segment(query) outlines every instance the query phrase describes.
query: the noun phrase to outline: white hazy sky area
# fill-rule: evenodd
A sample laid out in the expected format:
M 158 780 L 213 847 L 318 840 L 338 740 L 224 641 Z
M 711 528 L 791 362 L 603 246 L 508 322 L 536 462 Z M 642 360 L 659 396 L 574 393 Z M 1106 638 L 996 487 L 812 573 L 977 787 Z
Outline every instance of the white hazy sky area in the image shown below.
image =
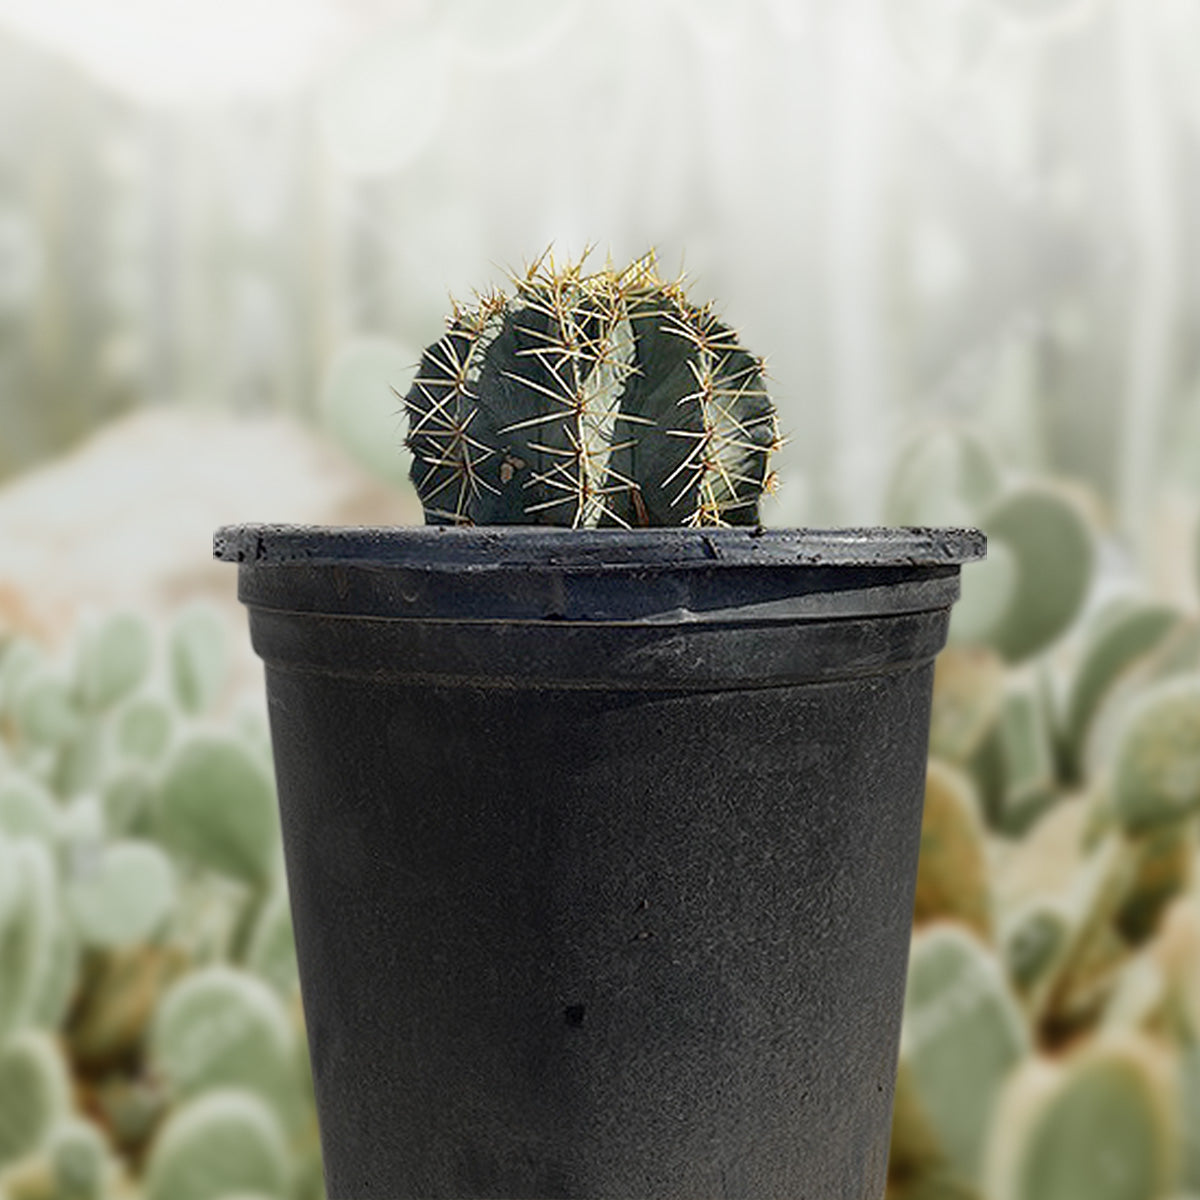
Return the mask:
M 1097 195 L 1148 265 L 1129 271 L 1128 376 L 1124 408 L 1147 447 L 1130 471 L 1134 491 L 1152 479 L 1153 401 L 1170 348 L 1159 345 L 1179 289 L 1176 242 L 1184 226 L 1172 180 L 1176 147 L 1163 141 L 1164 112 L 1200 120 L 1200 0 L 408 0 L 205 0 L 0 0 L 0 25 L 53 50 L 139 106 L 169 113 L 315 104 L 321 159 L 337 204 L 364 220 L 363 189 L 399 187 L 406 224 L 388 230 L 396 272 L 429 293 L 430 312 L 553 244 L 566 255 L 593 243 L 619 261 L 656 244 L 667 271 L 685 263 L 699 299 L 713 296 L 749 346 L 766 357 L 786 433 L 794 435 L 780 465 L 799 464 L 776 524 L 805 517 L 807 480 L 824 477 L 835 492 L 817 506 L 847 521 L 878 517 L 889 455 L 920 413 L 953 407 L 987 413 L 979 383 L 1013 391 L 992 406 L 995 437 L 1017 446 L 1034 399 L 1024 379 L 1035 336 L 1048 322 L 1071 324 L 1075 281 L 1111 276 L 1110 229 L 1093 220 Z M 1095 95 L 1081 108 L 1075 82 Z M 438 329 L 397 331 L 408 341 Z

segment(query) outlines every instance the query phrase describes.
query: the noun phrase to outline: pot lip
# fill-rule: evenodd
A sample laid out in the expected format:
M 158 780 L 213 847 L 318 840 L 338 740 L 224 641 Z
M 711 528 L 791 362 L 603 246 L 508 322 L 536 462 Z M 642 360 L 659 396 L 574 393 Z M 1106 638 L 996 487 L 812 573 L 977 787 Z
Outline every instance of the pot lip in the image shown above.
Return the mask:
M 732 528 L 574 529 L 552 526 L 329 526 L 259 523 L 223 525 L 214 533 L 213 554 L 217 560 L 252 566 L 291 564 L 367 565 L 430 569 L 563 568 L 730 566 L 914 567 L 956 566 L 986 557 L 986 537 L 978 528 L 872 527 L 767 529 L 744 527 Z

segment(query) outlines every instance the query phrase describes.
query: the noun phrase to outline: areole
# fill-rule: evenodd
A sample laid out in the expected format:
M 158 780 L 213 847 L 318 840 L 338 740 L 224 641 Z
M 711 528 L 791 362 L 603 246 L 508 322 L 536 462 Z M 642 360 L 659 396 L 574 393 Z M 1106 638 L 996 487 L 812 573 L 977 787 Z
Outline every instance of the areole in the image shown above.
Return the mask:
M 217 532 L 216 556 L 236 563 L 256 649 L 265 660 L 285 849 L 331 1200 L 419 1197 L 874 1198 L 882 1195 L 919 834 L 933 659 L 944 641 L 961 565 L 984 554 L 977 531 L 556 530 L 531 528 L 354 530 L 241 525 Z

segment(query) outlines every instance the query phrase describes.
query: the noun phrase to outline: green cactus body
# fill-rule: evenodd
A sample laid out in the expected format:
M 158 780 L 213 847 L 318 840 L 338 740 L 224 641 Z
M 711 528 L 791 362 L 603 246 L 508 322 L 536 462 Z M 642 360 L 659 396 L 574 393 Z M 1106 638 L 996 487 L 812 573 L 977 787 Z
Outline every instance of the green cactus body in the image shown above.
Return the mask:
M 1200 810 L 1200 675 L 1161 683 L 1143 695 L 1131 711 L 1116 750 L 1112 789 L 1114 810 L 1120 824 L 1129 834 L 1138 834 L 1163 825 L 1186 819 Z
M 1051 718 L 1044 681 L 1036 671 L 1027 669 L 1011 675 L 1006 681 L 997 719 L 971 758 L 970 769 L 979 787 L 982 801 L 990 826 L 1010 835 L 1023 834 L 1056 799 L 1056 759 L 1050 724 Z
M 0 1045 L 0 1165 L 9 1164 L 39 1149 L 58 1120 L 67 1114 L 70 1098 L 70 1082 L 65 1063 L 54 1039 L 43 1031 L 24 1030 Z
M 33 1020 L 39 994 L 52 964 L 54 925 L 58 908 L 54 863 L 47 848 L 38 842 L 24 839 L 10 844 L 0 844 L 6 870 L 17 883 L 16 901 L 9 905 L 0 923 L 0 1039 Z
M 133 764 L 126 764 L 113 769 L 102 782 L 99 796 L 105 827 L 110 834 L 119 837 L 131 835 L 141 836 L 149 833 L 156 815 L 154 811 L 157 794 L 155 780 L 148 768 Z
M 92 853 L 77 856 L 64 882 L 66 903 L 81 940 L 91 947 L 108 948 L 126 945 L 146 939 L 162 925 L 175 903 L 174 869 L 169 859 L 156 845 L 144 841 L 125 840 L 111 842 L 95 849 Z
M 135 695 L 124 704 L 115 719 L 114 740 L 117 752 L 125 759 L 147 764 L 159 761 L 169 746 L 175 720 L 169 704 L 162 698 L 152 695 Z
M 964 764 L 976 753 L 999 716 L 1005 690 L 1005 669 L 1002 660 L 989 648 L 974 646 L 948 646 L 936 659 L 931 720 L 930 747 L 932 754 L 952 764 Z
M 515 294 L 491 293 L 470 310 L 456 308 L 446 335 L 427 349 L 405 401 L 409 417 L 408 445 L 413 453 L 412 477 L 430 523 L 601 526 L 757 524 L 761 492 L 770 486 L 769 457 L 779 442 L 776 414 L 763 385 L 762 364 L 741 347 L 735 335 L 706 308 L 690 304 L 680 284 L 663 281 L 650 256 L 619 272 L 609 269 L 585 275 L 581 261 L 561 269 L 543 259 L 515 282 Z
M 295 1068 L 295 1034 L 285 1007 L 275 992 L 251 974 L 225 966 L 212 966 L 185 976 L 164 997 L 154 1020 L 150 1041 L 152 1061 L 177 1095 L 186 1097 L 217 1088 L 238 1087 L 252 1091 L 271 1102 L 291 1122 L 299 1085 Z
M 225 684 L 228 673 L 228 642 L 224 622 L 220 614 L 208 604 L 196 603 L 182 610 L 175 619 L 168 636 L 167 654 L 171 683 L 177 702 L 186 713 L 197 715 L 208 712 L 217 700 Z
M 146 1200 L 214 1200 L 240 1192 L 259 1193 L 274 1197 L 286 1194 L 290 1180 L 289 1157 L 284 1134 L 270 1109 L 251 1093 L 230 1089 L 201 1095 L 171 1114 L 152 1147 L 146 1171 Z
M 33 837 L 50 843 L 58 832 L 58 808 L 53 796 L 40 781 L 23 773 L 11 769 L 0 776 L 0 832 L 11 837 Z
M 999 465 L 984 443 L 967 430 L 944 426 L 923 431 L 900 451 L 889 483 L 885 506 L 888 523 L 899 526 L 964 525 L 972 524 L 977 513 L 997 499 L 1002 489 L 1002 477 Z
M 940 919 L 959 920 L 987 940 L 992 934 L 992 901 L 985 837 L 977 800 L 970 779 L 951 766 L 930 759 L 927 770 L 918 873 L 913 917 L 919 926 Z
M 1174 1128 L 1168 1090 L 1157 1053 L 1144 1042 L 1129 1038 L 1098 1042 L 1060 1069 L 1035 1060 L 1013 1078 L 999 1107 L 988 1155 L 987 1194 L 991 1200 L 1158 1200 L 1172 1184 Z
M 75 664 L 75 690 L 82 706 L 89 711 L 99 711 L 107 708 L 134 690 L 145 678 L 150 668 L 153 655 L 153 639 L 150 627 L 145 618 L 133 613 L 118 612 L 108 615 L 92 629 L 85 630 L 79 640 Z
M 1200 1190 L 1200 1042 L 1193 1042 L 1182 1049 L 1177 1069 L 1178 1079 L 1179 1126 L 1182 1131 L 1181 1182 L 1188 1188 Z
M 0 712 L 13 715 L 16 709 L 18 696 L 28 678 L 42 669 L 45 663 L 45 655 L 39 646 L 28 638 L 20 637 L 7 644 L 0 660 Z
M 1003 1080 L 1029 1048 L 1030 1035 L 998 961 L 972 935 L 950 924 L 923 931 L 914 941 L 909 970 L 901 1044 L 901 1061 L 909 1076 L 913 1103 L 924 1118 L 953 1174 L 966 1183 L 977 1179 L 993 1106 Z
M 1071 923 L 1070 914 L 1064 904 L 1050 900 L 1040 899 L 1015 916 L 1003 940 L 1005 962 L 1014 985 L 1020 993 L 1028 993 L 1049 973 L 1067 947 Z
M 1091 723 L 1106 693 L 1123 672 L 1158 645 L 1181 620 L 1180 612 L 1167 605 L 1123 599 L 1114 602 L 1099 614 L 1088 630 L 1086 641 L 1070 683 L 1064 710 L 1061 731 L 1064 764 L 1068 778 L 1078 778 L 1083 769 L 1083 752 Z
M 62 1025 L 76 994 L 80 975 L 81 953 L 79 941 L 60 903 L 53 915 L 47 958 L 31 1008 L 31 1023 L 47 1029 L 57 1029 Z
M 1010 661 L 1025 660 L 1048 646 L 1069 627 L 1083 607 L 1092 579 L 1095 555 L 1090 524 L 1081 504 L 1070 491 L 1056 485 L 1040 484 L 1020 486 L 1004 496 L 984 514 L 981 523 L 991 542 L 1004 546 L 1012 557 L 1016 575 L 1008 610 L 988 635 L 988 641 Z
M 166 846 L 185 859 L 257 888 L 269 883 L 276 870 L 279 829 L 273 781 L 258 756 L 237 739 L 215 734 L 196 734 L 177 748 L 168 762 L 160 792 L 157 820 L 158 835 Z
M 1137 840 L 1137 869 L 1129 892 L 1115 918 L 1117 929 L 1131 945 L 1140 945 L 1155 933 L 1163 914 L 1172 901 L 1189 887 L 1194 876 L 1197 856 L 1197 840 L 1194 822 L 1176 822 L 1151 829 Z
M 263 906 L 254 925 L 248 944 L 245 962 L 247 966 L 268 983 L 282 996 L 291 997 L 298 986 L 298 969 L 288 893 L 280 887 Z
M 81 730 L 82 718 L 75 700 L 72 684 L 65 674 L 51 668 L 46 668 L 31 672 L 21 683 L 16 693 L 14 707 L 16 723 L 22 737 L 32 744 L 57 747 L 72 740 Z
M 46 1153 L 51 1165 L 55 1186 L 55 1200 L 102 1200 L 109 1179 L 113 1176 L 113 1162 L 110 1150 L 101 1132 L 90 1122 L 75 1118 L 61 1122 L 51 1133 L 48 1139 Z

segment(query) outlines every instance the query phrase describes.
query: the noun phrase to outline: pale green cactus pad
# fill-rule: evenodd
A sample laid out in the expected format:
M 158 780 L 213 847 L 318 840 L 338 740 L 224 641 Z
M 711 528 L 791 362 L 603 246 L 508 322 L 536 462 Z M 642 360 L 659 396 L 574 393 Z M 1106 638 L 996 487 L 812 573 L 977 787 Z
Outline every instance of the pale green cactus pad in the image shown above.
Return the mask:
M 1014 918 L 1003 939 L 1004 958 L 1013 984 L 1021 992 L 1029 992 L 1049 972 L 1067 947 L 1070 934 L 1071 916 L 1065 904 L 1043 899 L 1032 904 Z
M 909 1076 L 913 1104 L 922 1114 L 955 1178 L 969 1183 L 978 1177 L 993 1108 L 1002 1083 L 1029 1048 L 1029 1034 L 998 959 L 970 934 L 952 924 L 928 929 L 914 940 L 907 986 L 900 1058 Z
M 1145 601 L 1122 599 L 1113 602 L 1098 614 L 1087 629 L 1086 642 L 1071 677 L 1060 728 L 1066 768 L 1070 777 L 1078 777 L 1082 769 L 1083 750 L 1092 720 L 1105 695 L 1122 673 L 1161 642 L 1181 620 L 1181 614 L 1172 606 Z
M 0 1166 L 11 1163 L 40 1148 L 57 1122 L 67 1114 L 70 1101 L 70 1081 L 65 1063 L 53 1037 L 44 1031 L 26 1030 L 9 1038 L 0 1048 Z
M 991 648 L 976 646 L 948 646 L 936 659 L 931 720 L 930 748 L 933 755 L 949 763 L 964 764 L 974 755 L 997 720 L 1005 692 L 1006 671 L 1003 662 Z
M 93 947 L 116 947 L 148 939 L 163 923 L 175 904 L 175 871 L 166 854 L 153 843 L 125 839 L 108 843 L 89 855 L 78 856 L 73 869 L 64 882 L 67 906 L 82 942 Z
M 960 921 L 986 939 L 991 937 L 993 919 L 991 890 L 984 829 L 972 783 L 964 773 L 947 764 L 930 759 L 927 770 L 918 875 L 915 894 L 914 919 L 919 926 L 941 918 Z
M 153 655 L 153 635 L 147 620 L 137 614 L 118 612 L 107 616 L 94 627 L 83 632 L 77 648 L 75 670 L 76 693 L 85 708 L 93 711 L 105 709 L 131 692 L 144 680 L 150 668 Z
M 1158 1053 L 1142 1041 L 1130 1039 L 1095 1044 L 1060 1069 L 1035 1060 L 1006 1088 L 990 1148 L 986 1191 L 990 1200 L 1157 1200 L 1171 1187 L 1173 1171 L 1173 1122 L 1166 1077 Z
M 1167 681 L 1149 690 L 1132 709 L 1116 750 L 1112 789 L 1114 811 L 1124 830 L 1134 834 L 1187 818 L 1200 811 L 1200 676 Z
M 139 695 L 130 699 L 117 716 L 114 739 L 118 752 L 126 758 L 151 763 L 160 760 L 169 745 L 175 721 L 170 706 L 165 700 L 153 695 Z
M 288 1148 L 281 1128 L 269 1107 L 252 1094 L 234 1089 L 203 1094 L 174 1112 L 155 1140 L 146 1169 L 146 1194 L 149 1200 L 218 1200 L 223 1196 L 245 1192 L 282 1196 L 288 1191 L 290 1173 Z
M 176 983 L 161 1001 L 151 1032 L 151 1057 L 157 1070 L 177 1095 L 188 1096 L 221 1087 L 240 1087 L 259 1094 L 281 1108 L 287 1108 L 296 1096 L 298 1080 L 295 1069 L 296 1037 L 284 1005 L 273 990 L 250 973 L 219 964 L 193 973 Z
M 58 832 L 58 810 L 53 796 L 41 781 L 16 770 L 0 768 L 0 833 L 13 837 L 34 837 L 50 843 Z
M 225 684 L 228 672 L 228 647 L 224 622 L 216 610 L 204 604 L 194 604 L 183 610 L 176 619 L 169 633 L 168 650 L 170 675 L 175 697 L 184 711 L 193 715 L 207 712 L 215 702 Z
M 1050 645 L 1071 625 L 1083 607 L 1092 579 L 1095 555 L 1091 525 L 1082 506 L 1072 493 L 1055 484 L 1024 485 L 1006 494 L 982 516 L 981 523 L 992 545 L 1004 546 L 1012 557 L 1016 576 L 1007 610 L 986 638 L 1010 661 L 1024 660 Z
M 54 862 L 47 848 L 39 843 L 24 839 L 12 844 L 0 843 L 0 859 L 10 879 L 16 882 L 15 896 L 0 916 L 0 1040 L 33 1019 L 40 994 L 53 961 L 54 926 L 58 909 L 56 873 Z
M 236 738 L 201 733 L 180 744 L 168 762 L 159 800 L 158 831 L 162 840 L 173 852 L 202 866 L 258 887 L 270 881 L 276 869 L 279 828 L 273 783 L 260 758 Z

